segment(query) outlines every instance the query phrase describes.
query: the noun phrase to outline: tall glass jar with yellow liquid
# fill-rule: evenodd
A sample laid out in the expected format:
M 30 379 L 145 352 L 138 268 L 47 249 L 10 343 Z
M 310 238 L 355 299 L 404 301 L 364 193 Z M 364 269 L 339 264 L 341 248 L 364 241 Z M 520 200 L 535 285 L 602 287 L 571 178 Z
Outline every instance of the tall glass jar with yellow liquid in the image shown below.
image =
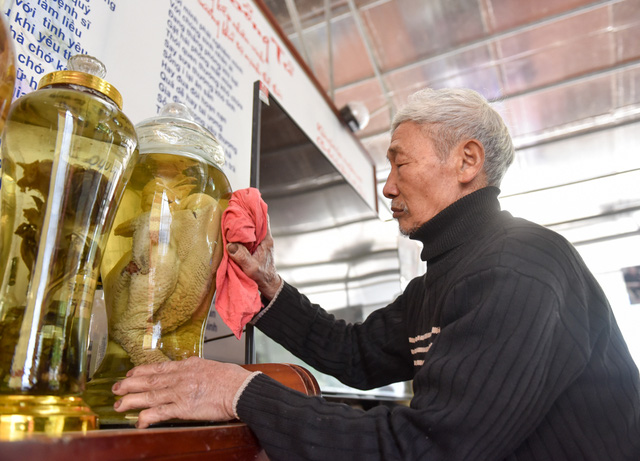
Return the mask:
M 126 414 L 114 412 L 115 398 L 111 391 L 112 385 L 134 366 L 202 355 L 205 326 L 215 289 L 216 272 L 222 257 L 221 217 L 231 195 L 230 185 L 222 170 L 224 155 L 221 145 L 211 133 L 194 121 L 190 112 L 183 104 L 171 103 L 164 107 L 158 116 L 141 122 L 136 128 L 139 140 L 140 155 L 118 211 L 101 266 L 101 271 L 109 333 L 106 354 L 86 387 L 85 400 L 99 416 L 101 425 L 123 426 L 135 424 L 137 412 Z
M 16 74 L 15 61 L 15 54 L 11 37 L 9 33 L 9 28 L 3 16 L 0 20 L 0 135 L 3 129 L 4 124 L 12 99 L 14 90 Z
M 29 432 L 60 433 L 64 431 L 94 429 L 98 418 L 83 402 L 81 396 L 85 386 L 88 332 L 92 303 L 107 238 L 138 152 L 134 126 L 121 110 L 122 100 L 120 93 L 104 79 L 105 67 L 92 57 L 79 55 L 70 58 L 67 70 L 44 75 L 37 90 L 18 99 L 11 105 L 1 144 L 3 163 L 0 214 L 2 244 L 0 248 L 0 439 L 18 438 Z
M 16 76 L 15 57 L 15 53 L 12 39 L 9 33 L 9 28 L 4 17 L 0 17 L 0 135 L 3 129 L 13 96 Z M 0 176 L 2 166 L 0 157 Z M 1 177 L 0 179 L 0 189 L 1 187 Z M 0 244 L 3 242 L 0 239 Z

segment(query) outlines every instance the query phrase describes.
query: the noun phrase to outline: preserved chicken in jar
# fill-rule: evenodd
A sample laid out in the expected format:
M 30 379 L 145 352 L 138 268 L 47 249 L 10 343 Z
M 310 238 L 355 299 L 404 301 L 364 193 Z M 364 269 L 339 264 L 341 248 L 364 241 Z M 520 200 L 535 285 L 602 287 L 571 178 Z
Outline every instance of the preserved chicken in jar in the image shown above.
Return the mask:
M 146 120 L 136 126 L 139 141 L 140 155 L 118 210 L 102 263 L 101 270 L 109 330 L 106 354 L 87 386 L 86 401 L 100 416 L 101 424 L 126 425 L 135 422 L 135 414 L 121 414 L 113 410 L 114 397 L 110 387 L 134 366 L 202 355 L 205 327 L 215 290 L 216 271 L 222 258 L 221 216 L 231 195 L 230 185 L 222 169 L 224 155 L 220 144 L 212 134 L 195 122 L 187 108 L 175 102 L 164 107 L 159 116 Z

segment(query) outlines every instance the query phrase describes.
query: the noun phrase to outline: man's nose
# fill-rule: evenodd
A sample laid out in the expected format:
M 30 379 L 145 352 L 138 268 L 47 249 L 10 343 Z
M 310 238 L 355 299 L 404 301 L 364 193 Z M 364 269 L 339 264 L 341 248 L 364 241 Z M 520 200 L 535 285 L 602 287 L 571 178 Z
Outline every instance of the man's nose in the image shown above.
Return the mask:
M 391 171 L 388 176 L 382 191 L 384 196 L 389 199 L 392 199 L 398 195 L 397 187 L 396 186 L 395 181 L 392 176 L 394 175 Z

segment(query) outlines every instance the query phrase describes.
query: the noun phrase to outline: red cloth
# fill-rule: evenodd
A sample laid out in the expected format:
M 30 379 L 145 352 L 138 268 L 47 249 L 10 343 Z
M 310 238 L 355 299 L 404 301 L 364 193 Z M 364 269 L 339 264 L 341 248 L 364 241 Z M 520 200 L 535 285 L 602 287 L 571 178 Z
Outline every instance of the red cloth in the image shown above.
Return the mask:
M 256 282 L 249 278 L 234 261 L 229 258 L 226 247 L 228 242 L 243 244 L 252 255 L 266 235 L 268 225 L 267 210 L 267 204 L 262 200 L 260 192 L 253 187 L 236 191 L 232 195 L 228 207 L 224 212 L 221 219 L 224 253 L 216 275 L 216 295 L 215 308 L 222 319 L 235 335 L 240 340 L 243 328 L 262 307 L 259 290 Z

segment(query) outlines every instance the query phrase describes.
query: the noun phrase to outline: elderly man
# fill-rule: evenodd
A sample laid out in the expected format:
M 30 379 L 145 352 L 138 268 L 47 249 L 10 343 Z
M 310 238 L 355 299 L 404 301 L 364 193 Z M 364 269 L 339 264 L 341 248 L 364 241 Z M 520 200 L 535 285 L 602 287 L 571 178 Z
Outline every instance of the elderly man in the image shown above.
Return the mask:
M 404 293 L 389 305 L 371 314 L 362 324 L 347 324 L 334 318 L 279 278 L 272 262 L 273 243 L 269 235 L 252 256 L 242 245 L 229 244 L 228 253 L 258 285 L 263 297 L 271 300 L 256 322 L 257 327 L 318 370 L 331 374 L 350 386 L 365 389 L 413 379 L 414 396 L 409 407 L 377 407 L 367 412 L 296 393 L 262 374 L 253 374 L 235 365 L 197 359 L 138 367 L 113 388 L 116 394 L 125 396 L 116 404 L 119 412 L 140 407 L 139 428 L 171 418 L 227 420 L 237 417 L 249 425 L 271 459 L 516 460 L 640 460 L 640 391 L 638 370 L 629 353 L 604 294 L 574 248 L 558 234 L 500 210 L 498 185 L 514 156 L 513 144 L 501 118 L 479 94 L 469 90 L 418 91 L 394 119 L 388 158 L 392 169 L 383 190 L 402 233 L 423 243 L 422 259 L 427 262 L 427 274 L 411 281 Z

